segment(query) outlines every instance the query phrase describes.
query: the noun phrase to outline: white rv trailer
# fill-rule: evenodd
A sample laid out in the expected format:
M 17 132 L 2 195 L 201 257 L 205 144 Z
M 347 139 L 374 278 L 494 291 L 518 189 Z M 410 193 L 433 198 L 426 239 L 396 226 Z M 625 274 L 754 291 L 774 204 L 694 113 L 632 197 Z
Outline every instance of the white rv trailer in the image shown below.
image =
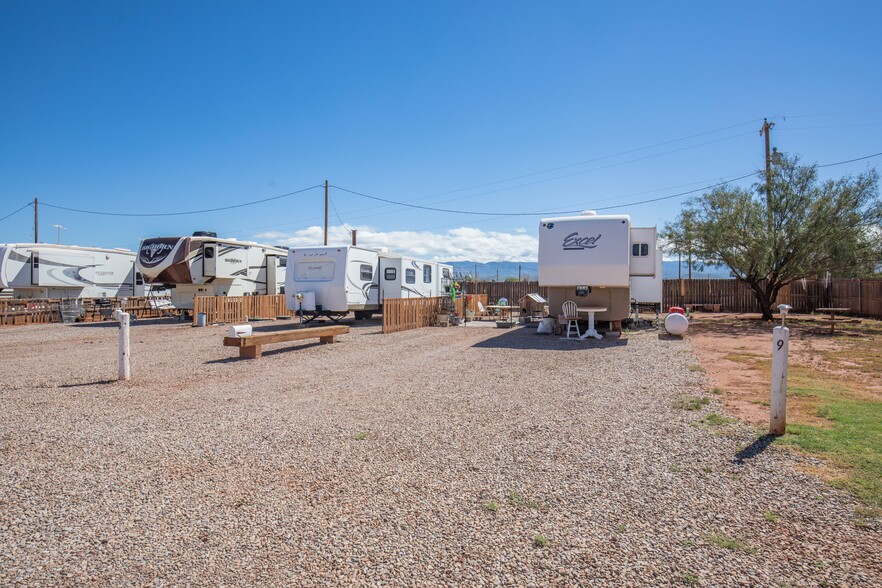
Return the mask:
M 446 295 L 452 283 L 453 273 L 452 266 L 432 261 L 421 260 L 383 251 L 354 246 L 321 246 L 289 249 L 286 285 L 286 299 L 290 310 L 300 310 L 312 316 L 324 315 L 338 317 L 353 311 L 357 318 L 367 318 L 377 311 L 381 311 L 384 300 L 388 298 L 414 298 Z M 296 295 L 307 293 L 308 302 L 304 304 Z
M 12 289 L 12 297 L 22 299 L 49 298 L 105 298 L 143 296 L 145 287 L 142 279 L 135 269 L 135 252 L 123 249 L 112 249 L 36 243 L 0 245 L 0 289 Z
M 632 280 L 649 280 L 654 289 L 660 285 L 660 255 L 657 249 L 657 227 L 632 227 L 629 215 L 599 215 L 589 210 L 578 216 L 543 219 L 540 224 L 538 266 L 539 285 L 548 287 L 549 309 L 553 316 L 560 313 L 563 302 L 571 300 L 581 307 L 602 307 L 608 310 L 596 314 L 597 320 L 614 322 L 626 319 L 630 312 Z M 642 283 L 639 288 L 648 287 L 648 283 Z M 658 284 L 652 281 L 658 276 Z
M 163 283 L 170 291 L 172 304 L 178 309 L 193 310 L 194 296 L 234 296 L 279 294 L 283 292 L 287 254 L 284 248 L 228 239 L 217 238 L 216 234 L 198 231 L 189 237 L 160 237 L 141 240 L 138 253 L 137 267 L 147 283 Z

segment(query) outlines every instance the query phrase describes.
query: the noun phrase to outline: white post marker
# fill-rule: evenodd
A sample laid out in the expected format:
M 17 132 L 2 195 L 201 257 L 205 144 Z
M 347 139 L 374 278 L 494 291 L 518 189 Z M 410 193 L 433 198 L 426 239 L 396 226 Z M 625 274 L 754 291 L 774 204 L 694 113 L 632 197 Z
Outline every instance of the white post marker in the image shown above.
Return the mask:
M 774 435 L 783 435 L 786 430 L 786 398 L 788 367 L 789 337 L 789 330 L 784 324 L 787 314 L 792 307 L 783 304 L 778 307 L 782 315 L 782 325 L 773 329 L 771 398 L 770 407 L 770 433 Z
M 119 380 L 127 381 L 131 378 L 130 363 L 130 338 L 129 334 L 130 318 L 130 314 L 116 309 L 115 316 L 120 323 L 119 344 Z

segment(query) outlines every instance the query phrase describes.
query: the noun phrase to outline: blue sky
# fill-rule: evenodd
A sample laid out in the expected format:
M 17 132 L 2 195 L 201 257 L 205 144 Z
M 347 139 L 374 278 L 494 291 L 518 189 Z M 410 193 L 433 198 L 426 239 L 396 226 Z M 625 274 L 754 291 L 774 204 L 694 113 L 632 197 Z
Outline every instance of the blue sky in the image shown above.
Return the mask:
M 868 2 L 614 3 L 563 2 L 307 3 L 279 2 L 0 2 L 0 18 L 0 218 L 32 200 L 74 208 L 127 213 L 173 212 L 225 206 L 284 194 L 324 182 L 371 195 L 434 207 L 487 212 L 549 211 L 616 206 L 639 224 L 663 224 L 675 216 L 686 196 L 639 206 L 630 203 L 702 187 L 761 167 L 764 145 L 757 133 L 763 116 L 775 117 L 774 146 L 822 164 L 882 151 L 881 4 Z M 332 188 L 331 198 L 345 226 L 359 228 L 359 242 L 446 259 L 534 259 L 538 217 L 482 217 L 389 206 Z M 134 248 L 142 237 L 213 230 L 224 236 L 300 245 L 321 243 L 322 190 L 316 189 L 289 198 L 224 212 L 162 217 L 106 217 L 40 207 L 40 240 L 55 241 L 54 223 L 62 224 L 64 243 Z M 0 242 L 32 241 L 31 208 L 0 222 Z M 859 173 L 868 161 L 823 170 L 826 175 Z M 332 210 L 332 241 L 348 241 L 347 232 Z

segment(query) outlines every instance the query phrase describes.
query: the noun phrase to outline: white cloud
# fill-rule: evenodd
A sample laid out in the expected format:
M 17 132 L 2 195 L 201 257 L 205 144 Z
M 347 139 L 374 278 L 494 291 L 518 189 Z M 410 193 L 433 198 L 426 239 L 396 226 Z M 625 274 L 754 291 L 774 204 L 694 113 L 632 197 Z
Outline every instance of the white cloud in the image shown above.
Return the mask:
M 523 230 L 512 233 L 490 231 L 469 227 L 456 228 L 441 232 L 421 231 L 379 231 L 367 226 L 352 227 L 357 229 L 357 244 L 369 248 L 385 247 L 393 252 L 430 260 L 487 262 L 496 261 L 512 261 L 531 262 L 537 259 L 538 237 Z M 323 241 L 323 229 L 318 225 L 293 232 L 266 232 L 255 235 L 254 240 L 296 247 L 321 245 Z M 329 231 L 329 245 L 345 245 L 351 242 L 349 232 L 343 226 L 330 226 Z

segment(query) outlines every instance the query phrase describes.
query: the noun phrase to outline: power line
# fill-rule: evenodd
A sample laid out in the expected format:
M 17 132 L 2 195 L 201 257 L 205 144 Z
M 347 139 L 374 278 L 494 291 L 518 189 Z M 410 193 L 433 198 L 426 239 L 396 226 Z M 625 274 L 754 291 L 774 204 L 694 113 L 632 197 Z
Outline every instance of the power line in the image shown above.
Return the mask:
M 882 112 L 882 109 L 874 109 L 870 110 L 846 112 L 828 113 L 808 114 L 788 115 L 782 118 L 814 118 L 818 117 L 841 116 L 872 114 Z
M 763 119 L 753 119 L 748 121 L 682 137 L 577 162 L 520 175 L 414 198 L 403 201 L 406 202 L 415 202 L 434 198 L 540 175 L 608 159 L 653 148 L 712 134 L 726 130 L 756 123 Z M 753 134 L 752 131 L 658 153 L 589 169 L 497 189 L 444 200 L 447 202 L 497 193 L 592 172 L 696 148 Z M 354 213 L 384 208 L 389 205 L 380 205 L 355 210 Z M 266 225 L 258 228 L 271 228 L 278 225 Z
M 50 204 L 41 202 L 42 205 L 63 210 L 80 213 L 106 216 L 127 217 L 153 217 L 176 216 L 198 214 L 228 210 L 259 204 L 288 197 L 321 187 L 323 185 L 315 185 L 310 187 L 276 196 L 247 202 L 228 206 L 206 209 L 191 211 L 172 212 L 160 213 L 120 213 L 86 210 L 73 208 Z
M 625 194 L 619 195 L 598 200 L 594 200 L 592 206 L 598 203 L 618 200 L 625 198 L 669 190 L 703 183 L 712 181 L 713 178 L 709 179 L 691 182 Z M 231 234 L 246 234 L 260 229 L 271 228 L 286 228 L 289 230 L 300 230 L 308 228 L 313 225 L 301 223 L 321 219 L 314 218 L 295 222 L 278 223 L 271 225 L 265 225 L 235 232 Z M 751 176 L 753 172 L 748 173 L 742 172 L 738 174 L 731 174 L 723 176 L 719 176 L 721 182 L 726 181 L 732 181 L 741 177 Z M 583 199 L 582 201 L 565 204 L 564 206 L 575 205 L 582 206 L 581 210 L 589 206 Z M 488 217 L 484 220 L 475 222 L 484 222 L 502 218 L 497 213 L 492 216 Z M 378 213 L 371 215 L 363 215 L 358 218 L 369 218 L 386 213 Z M 460 226 L 458 223 L 429 228 L 442 228 L 450 226 Z M 371 208 L 385 208 L 394 205 L 383 205 Z
M 874 154 L 843 161 L 827 164 L 819 165 L 815 165 L 815 167 L 820 168 L 828 167 L 845 164 L 868 159 L 882 155 L 882 151 Z
M 497 211 L 491 212 L 470 211 L 443 209 L 404 203 L 397 203 L 393 201 L 353 191 L 334 185 L 333 187 L 340 190 L 364 197 L 403 206 L 439 212 L 485 216 L 503 217 L 520 216 L 540 216 L 566 214 L 574 214 L 579 212 L 583 209 L 559 211 L 509 212 L 501 212 Z M 755 171 L 745 175 L 714 184 L 679 193 L 632 203 L 595 208 L 594 210 L 605 210 L 660 201 L 686 195 L 724 185 L 730 182 L 740 180 L 755 175 Z
M 445 200 L 447 202 L 482 196 L 531 186 L 543 183 L 598 171 L 683 151 L 737 138 L 753 135 L 752 131 L 679 148 L 606 165 L 556 176 L 482 192 L 474 193 L 459 197 Z M 491 185 L 511 180 L 507 179 L 468 188 L 464 188 L 417 198 L 410 199 L 403 202 L 413 202 L 472 189 L 476 187 Z M 362 208 L 354 212 L 380 208 L 384 206 Z M 538 172 L 534 174 L 528 174 L 519 177 L 525 177 L 547 172 Z M 591 161 L 609 158 L 615 156 L 606 156 Z M 555 169 L 563 169 L 570 166 L 563 166 Z M 630 152 L 641 150 L 637 149 Z
M 571 214 L 580 212 L 581 210 L 525 212 L 494 212 L 468 211 L 430 207 L 391 200 L 351 190 L 334 185 L 336 189 L 366 198 L 400 206 L 438 212 L 483 216 L 507 217 L 516 216 L 540 216 L 562 214 Z M 720 182 L 680 193 L 641 201 L 596 208 L 594 210 L 606 210 L 661 201 L 686 195 L 721 186 L 733 181 L 737 181 L 755 175 L 755 171 L 747 174 Z M 880 156 L 882 152 L 847 160 L 825 164 L 816 164 L 817 169 L 841 165 L 869 159 Z
M 723 131 L 758 122 L 761 118 L 752 120 L 712 130 L 686 136 L 624 151 L 577 162 L 511 177 L 443 192 L 421 197 L 420 199 L 442 196 L 498 184 L 570 168 L 641 151 Z M 737 135 L 725 139 L 739 137 L 743 135 Z M 656 154 L 651 156 L 663 155 L 667 153 Z
M 352 231 L 347 226 L 342 220 L 337 210 L 332 198 L 329 198 L 329 202 L 336 216 L 343 227 L 351 234 Z
M 34 205 L 30 202 L 28 202 L 28 203 L 11 213 L 1 218 L 0 217 L 0 222 L 1 222 L 14 215 L 28 207 Z
M 869 123 L 838 125 L 809 126 L 801 127 L 786 127 L 778 130 L 794 131 L 795 130 L 808 130 L 831 129 L 860 128 L 873 127 L 882 125 L 882 122 L 871 122 Z

